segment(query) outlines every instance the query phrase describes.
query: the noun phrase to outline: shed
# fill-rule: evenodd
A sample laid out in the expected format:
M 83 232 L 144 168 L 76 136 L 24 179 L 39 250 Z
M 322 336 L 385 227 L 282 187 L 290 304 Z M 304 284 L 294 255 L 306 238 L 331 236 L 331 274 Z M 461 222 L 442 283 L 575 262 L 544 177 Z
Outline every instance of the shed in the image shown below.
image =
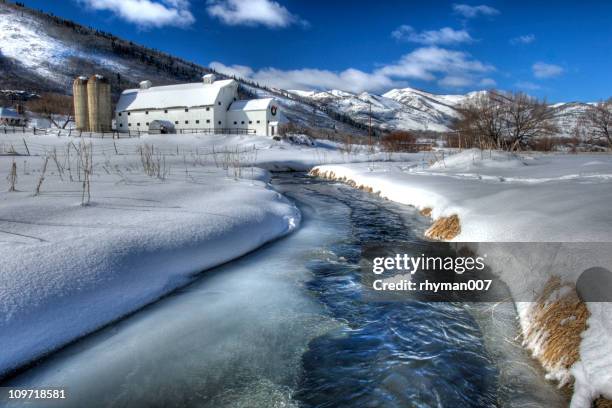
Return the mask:
M 4 107 L 0 107 L 0 125 L 17 126 L 26 126 L 26 117 L 18 113 L 16 109 Z

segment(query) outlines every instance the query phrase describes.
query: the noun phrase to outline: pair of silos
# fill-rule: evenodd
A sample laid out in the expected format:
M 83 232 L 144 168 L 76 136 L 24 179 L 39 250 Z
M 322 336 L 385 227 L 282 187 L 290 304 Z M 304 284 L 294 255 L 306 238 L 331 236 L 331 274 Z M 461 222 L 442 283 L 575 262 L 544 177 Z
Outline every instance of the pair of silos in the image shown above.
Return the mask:
M 112 131 L 112 119 L 111 88 L 110 83 L 107 78 L 101 75 L 94 75 L 89 78 L 82 76 L 75 79 L 73 83 L 73 91 L 76 127 L 80 130 L 95 132 L 105 132 Z

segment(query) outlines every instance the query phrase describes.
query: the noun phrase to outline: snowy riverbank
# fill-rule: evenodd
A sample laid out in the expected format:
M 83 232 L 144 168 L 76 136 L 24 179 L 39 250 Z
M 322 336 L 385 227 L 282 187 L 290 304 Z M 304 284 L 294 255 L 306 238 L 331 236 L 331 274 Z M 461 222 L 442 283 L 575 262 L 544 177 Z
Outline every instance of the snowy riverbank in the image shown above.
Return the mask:
M 300 221 L 299 210 L 268 186 L 269 173 L 257 166 L 279 169 L 310 168 L 316 163 L 347 160 L 348 156 L 331 145 L 310 146 L 273 141 L 268 138 L 231 136 L 166 135 L 121 140 L 22 135 L 5 135 L 0 142 L 0 174 L 10 179 L 15 165 L 15 192 L 8 192 L 11 182 L 7 181 L 0 194 L 0 256 L 2 260 L 0 281 L 0 376 L 153 301 L 190 281 L 194 274 L 236 258 L 297 228 Z
M 437 161 L 426 164 L 414 162 L 392 163 L 360 163 L 316 166 L 311 173 L 323 177 L 343 181 L 401 203 L 415 206 L 436 220 L 456 219 L 460 224 L 452 241 L 470 242 L 612 242 L 612 215 L 608 209 L 612 198 L 612 158 L 608 155 L 513 155 L 502 152 L 468 151 L 444 157 L 439 151 Z M 533 302 L 517 302 L 524 343 L 548 371 L 548 377 L 566 385 L 575 379 L 573 407 L 588 407 L 593 399 L 601 395 L 612 399 L 612 362 L 611 356 L 612 321 L 612 304 L 586 302 L 587 312 L 583 302 L 577 300 L 574 284 L 581 270 L 547 271 L 537 274 L 521 265 L 500 265 L 493 265 L 508 283 L 517 300 L 529 300 L 515 295 L 528 289 L 533 292 Z M 591 259 L 611 265 L 612 258 L 599 246 L 594 253 L 588 253 Z M 561 336 L 554 333 L 575 320 L 576 329 Z M 575 250 L 564 255 L 566 260 L 578 259 L 579 253 Z M 516 273 L 522 273 L 524 278 L 516 279 Z

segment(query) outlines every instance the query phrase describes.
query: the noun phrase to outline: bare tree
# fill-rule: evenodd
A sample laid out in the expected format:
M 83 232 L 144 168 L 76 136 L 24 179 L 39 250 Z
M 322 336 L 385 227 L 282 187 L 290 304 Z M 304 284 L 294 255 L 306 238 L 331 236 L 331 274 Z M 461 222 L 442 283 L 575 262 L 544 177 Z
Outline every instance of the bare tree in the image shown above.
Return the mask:
M 480 148 L 489 147 L 502 148 L 504 121 L 503 106 L 495 96 L 497 91 L 489 91 L 470 98 L 459 107 L 460 119 L 455 122 L 454 128 L 461 136 L 465 147 L 477 146 Z
M 546 100 L 541 100 L 530 96 L 522 92 L 515 92 L 501 93 L 497 92 L 492 95 L 501 105 L 503 110 L 505 139 L 508 143 L 510 150 L 528 146 L 535 137 L 543 137 L 550 136 L 559 130 L 554 123 L 554 110 L 547 104 Z
M 610 147 L 612 144 L 612 98 L 599 102 L 594 105 L 589 105 L 585 113 L 584 119 L 590 126 L 595 137 L 599 139 L 605 139 Z
M 56 127 L 64 129 L 73 118 L 74 110 L 72 97 L 53 93 L 44 93 L 40 98 L 29 101 L 27 105 L 28 110 L 39 114 L 53 123 Z M 65 118 L 62 122 L 56 120 L 59 114 Z

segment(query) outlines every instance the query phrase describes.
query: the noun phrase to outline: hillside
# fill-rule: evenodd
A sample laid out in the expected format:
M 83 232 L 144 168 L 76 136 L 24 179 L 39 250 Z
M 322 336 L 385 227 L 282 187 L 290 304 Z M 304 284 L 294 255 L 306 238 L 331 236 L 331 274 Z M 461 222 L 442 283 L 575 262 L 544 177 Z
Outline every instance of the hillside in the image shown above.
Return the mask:
M 150 80 L 156 85 L 199 81 L 202 75 L 214 70 L 153 49 L 147 48 L 105 32 L 88 28 L 67 20 L 0 0 L 0 103 L 14 100 L 27 99 L 44 92 L 71 93 L 72 78 L 83 74 L 100 73 L 110 78 L 115 100 L 123 89 L 136 87 L 141 80 Z M 289 119 L 300 126 L 320 129 L 328 134 L 339 132 L 366 134 L 370 124 L 375 132 L 397 129 L 442 132 L 448 131 L 454 119 L 458 118 L 457 105 L 478 92 L 464 95 L 438 95 L 411 88 L 393 89 L 382 95 L 378 95 L 365 92 L 358 94 L 338 90 L 320 91 L 291 91 L 269 88 L 240 79 L 245 96 L 272 96 L 278 99 Z M 577 121 L 587 105 L 582 103 L 553 104 L 562 136 L 572 136 Z
M 381 96 L 365 92 L 358 94 L 337 90 L 324 91 L 320 92 L 292 90 L 291 93 L 330 107 L 339 112 L 343 113 L 364 124 L 369 124 L 371 110 L 372 125 L 387 130 L 394 130 L 398 129 L 443 132 L 449 131 L 453 121 L 459 117 L 457 107 L 468 99 L 485 91 L 472 92 L 464 95 L 438 95 L 412 88 L 392 89 Z M 572 136 L 577 123 L 588 105 L 584 103 L 574 102 L 552 105 L 560 132 L 559 136 L 567 137 Z
M 117 99 L 122 90 L 137 87 L 140 81 L 150 80 L 156 85 L 164 85 L 200 81 L 203 74 L 215 72 L 209 68 L 181 59 L 160 51 L 141 46 L 108 33 L 91 29 L 58 17 L 0 0 L 0 103 L 30 98 L 34 95 L 49 92 L 70 94 L 73 79 L 78 75 L 97 73 L 105 75 L 110 79 L 114 99 Z M 355 122 L 351 118 L 340 113 L 326 112 L 326 108 L 309 101 L 297 101 L 289 99 L 279 90 L 263 88 L 241 80 L 243 90 L 248 96 L 252 94 L 263 94 L 275 96 L 284 109 L 285 115 L 295 123 L 306 125 L 311 124 L 313 115 L 317 118 L 315 126 L 332 132 L 346 132 L 361 134 L 365 133 L 365 127 Z

